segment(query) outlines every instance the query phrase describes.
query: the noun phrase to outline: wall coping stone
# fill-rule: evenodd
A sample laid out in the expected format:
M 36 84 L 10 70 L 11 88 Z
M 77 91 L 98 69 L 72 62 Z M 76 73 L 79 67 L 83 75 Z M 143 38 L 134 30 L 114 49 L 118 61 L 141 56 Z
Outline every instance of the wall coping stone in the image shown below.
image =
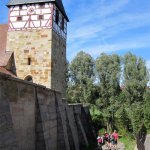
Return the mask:
M 83 104 L 81 103 L 75 103 L 71 104 L 68 104 L 68 106 L 83 106 Z
M 60 91 L 53 90 L 49 88 L 48 88 L 45 86 L 38 84 L 27 81 L 17 78 L 10 76 L 12 75 L 8 75 L 4 73 L 2 73 L 0 71 L 0 79 L 3 78 L 1 79 L 9 80 L 21 83 L 28 85 L 30 85 L 36 87 L 41 88 L 48 91 L 52 91 L 58 93 L 62 94 L 61 93 Z

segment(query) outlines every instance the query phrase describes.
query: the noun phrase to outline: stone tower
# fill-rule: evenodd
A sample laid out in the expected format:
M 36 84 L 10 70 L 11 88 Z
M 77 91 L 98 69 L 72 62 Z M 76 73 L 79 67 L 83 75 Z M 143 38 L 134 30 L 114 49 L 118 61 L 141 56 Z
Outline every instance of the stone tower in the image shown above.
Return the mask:
M 9 12 L 9 26 L 7 40 L 7 51 L 13 51 L 14 53 L 16 72 L 16 76 L 24 80 L 32 81 L 35 83 L 43 85 L 47 87 L 63 93 L 64 95 L 66 88 L 66 81 L 65 77 L 66 71 L 66 44 L 67 26 L 68 18 L 65 11 L 61 0 L 10 0 L 8 4 Z

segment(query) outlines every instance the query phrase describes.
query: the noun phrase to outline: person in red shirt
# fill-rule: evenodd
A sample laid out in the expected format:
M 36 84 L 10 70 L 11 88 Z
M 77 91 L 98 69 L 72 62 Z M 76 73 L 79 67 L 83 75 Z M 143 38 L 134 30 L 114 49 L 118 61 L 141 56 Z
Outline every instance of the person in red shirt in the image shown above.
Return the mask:
M 114 130 L 113 134 L 112 134 L 114 138 L 113 145 L 114 148 L 117 149 L 117 145 L 118 141 L 119 137 L 118 139 L 118 134 L 116 130 Z
M 102 150 L 103 138 L 103 137 L 99 131 L 99 134 L 97 138 L 98 148 L 100 150 Z

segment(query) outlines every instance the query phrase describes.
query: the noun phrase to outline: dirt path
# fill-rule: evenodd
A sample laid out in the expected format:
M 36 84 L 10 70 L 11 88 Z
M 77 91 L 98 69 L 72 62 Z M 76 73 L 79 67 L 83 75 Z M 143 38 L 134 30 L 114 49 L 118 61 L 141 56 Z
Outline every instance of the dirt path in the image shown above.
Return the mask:
M 146 138 L 145 145 L 145 150 L 150 150 L 150 134 L 148 134 Z
M 118 143 L 117 150 L 125 150 L 125 147 L 123 143 Z M 103 149 L 104 150 L 109 150 L 104 144 Z

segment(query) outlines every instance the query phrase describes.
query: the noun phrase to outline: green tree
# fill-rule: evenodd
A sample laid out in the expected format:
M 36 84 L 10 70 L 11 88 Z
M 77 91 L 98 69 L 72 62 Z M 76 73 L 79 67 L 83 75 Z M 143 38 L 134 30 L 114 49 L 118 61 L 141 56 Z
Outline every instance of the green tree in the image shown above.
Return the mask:
M 128 101 L 129 101 L 129 104 L 131 104 L 138 101 L 141 102 L 143 101 L 143 96 L 145 92 L 147 86 L 148 78 L 147 69 L 145 63 L 145 62 L 142 58 L 138 58 L 134 55 L 130 53 L 129 53 L 125 55 L 124 60 L 124 84 L 125 86 L 124 91 Z
M 112 130 L 113 126 L 114 114 L 115 113 L 117 108 L 116 105 L 118 99 L 117 98 L 117 97 L 120 93 L 120 81 L 121 63 L 120 58 L 119 56 L 114 54 L 112 55 L 107 55 L 103 53 L 96 60 L 96 68 L 100 83 L 99 85 L 100 87 L 100 97 L 98 101 L 97 99 L 97 104 L 104 113 L 103 113 L 107 121 L 107 130 Z
M 115 118 L 116 122 L 116 125 L 119 130 L 120 134 L 125 135 L 129 130 L 130 132 L 132 128 L 131 119 L 130 121 L 128 114 L 129 116 L 128 110 L 123 103 L 122 106 L 121 104 L 119 108 L 116 112 L 116 120 Z
M 148 78 L 147 69 L 145 63 L 145 61 L 141 58 L 139 58 L 134 55 L 130 53 L 129 53 L 124 56 L 124 89 L 123 91 L 126 97 L 127 107 L 130 108 L 128 112 L 130 117 L 133 128 L 134 133 L 138 132 L 138 131 L 140 127 L 143 122 L 144 115 L 143 113 L 144 95 L 145 91 L 147 87 Z
M 69 66 L 69 78 L 70 76 L 69 83 L 68 90 L 67 90 L 69 102 L 78 102 L 87 103 L 85 102 L 92 103 L 93 101 L 93 100 L 95 88 L 93 84 L 95 75 L 94 72 L 95 65 L 94 60 L 90 55 L 82 51 L 77 54 L 77 55 L 72 61 Z
M 150 132 L 150 88 L 147 88 L 147 89 L 144 95 L 144 110 L 143 108 L 144 114 L 144 121 L 146 126 L 149 130 Z

